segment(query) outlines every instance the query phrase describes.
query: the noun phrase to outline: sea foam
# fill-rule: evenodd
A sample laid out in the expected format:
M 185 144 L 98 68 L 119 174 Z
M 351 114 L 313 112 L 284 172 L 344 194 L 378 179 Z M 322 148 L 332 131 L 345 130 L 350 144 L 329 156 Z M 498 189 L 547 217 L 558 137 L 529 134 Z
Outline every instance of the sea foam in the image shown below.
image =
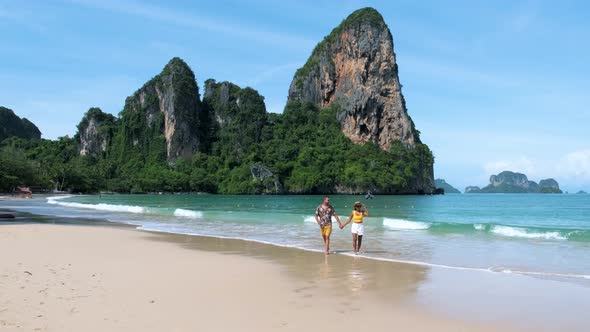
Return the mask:
M 387 218 L 383 218 L 383 225 L 388 228 L 398 230 L 424 230 L 430 228 L 431 225 L 429 223 L 412 221 L 407 220 L 403 219 Z
M 315 216 L 307 216 L 309 217 L 305 217 L 304 221 L 307 222 L 313 223 L 317 223 L 315 219 Z
M 62 206 L 76 208 L 88 209 L 104 211 L 119 212 L 123 212 L 134 213 L 138 214 L 145 213 L 145 208 L 140 206 L 119 205 L 107 204 L 104 203 L 96 204 L 76 203 L 72 202 L 63 202 L 59 200 L 69 197 L 67 196 L 63 196 L 59 197 L 49 197 L 47 203 L 52 204 L 56 204 Z
M 496 225 L 491 228 L 490 232 L 497 235 L 508 237 L 535 239 L 560 240 L 565 240 L 568 239 L 559 233 L 560 232 L 552 231 L 544 232 L 540 231 L 536 231 L 532 232 L 522 228 L 508 226 Z
M 203 213 L 201 211 L 197 211 L 182 209 L 179 208 L 174 211 L 174 216 L 188 218 L 194 219 L 201 218 L 203 217 Z
M 317 224 L 316 219 L 315 221 L 315 216 L 308 216 L 304 218 L 304 222 L 307 222 Z M 335 218 L 336 217 L 332 217 L 332 221 L 333 223 L 337 222 Z M 341 221 L 343 221 L 342 218 Z
M 486 225 L 484 224 L 473 224 L 474 229 L 480 231 L 485 231 L 486 229 Z
M 68 198 L 73 197 L 72 195 L 67 195 L 63 196 L 56 196 L 48 197 L 47 199 L 47 203 L 50 204 L 57 204 L 57 201 L 60 200 Z

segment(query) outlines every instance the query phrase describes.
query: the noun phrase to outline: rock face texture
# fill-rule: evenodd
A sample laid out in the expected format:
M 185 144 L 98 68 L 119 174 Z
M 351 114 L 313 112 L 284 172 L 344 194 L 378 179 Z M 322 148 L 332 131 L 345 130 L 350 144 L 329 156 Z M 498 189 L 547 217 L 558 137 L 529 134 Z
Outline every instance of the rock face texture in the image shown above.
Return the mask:
M 418 134 L 411 119 L 408 115 L 398 76 L 398 70 L 392 36 L 382 17 L 374 8 L 364 8 L 354 12 L 337 27 L 317 46 L 304 66 L 297 71 L 289 89 L 289 99 L 312 103 L 321 108 L 336 103 L 340 108 L 339 118 L 343 133 L 356 144 L 372 141 L 384 150 L 389 150 L 392 142 L 397 140 L 410 147 L 419 142 Z
M 531 185 L 534 187 L 538 185 L 531 181 L 529 181 L 526 175 L 521 173 L 516 173 L 508 171 L 504 171 L 496 175 L 490 175 L 490 185 L 494 187 L 498 187 L 502 185 L 509 185 L 523 188 L 528 190 Z
M 78 126 L 78 132 L 76 137 L 79 147 L 79 155 L 87 156 L 85 155 L 96 157 L 100 156 L 106 152 L 110 145 L 113 139 L 117 124 L 117 119 L 112 115 L 104 112 L 99 108 L 90 108 L 86 113 Z
M 530 181 L 525 174 L 508 171 L 504 171 L 496 175 L 490 175 L 490 185 L 480 189 L 477 187 L 470 187 L 466 188 L 466 194 L 467 192 L 476 193 L 563 193 L 559 188 L 559 184 L 553 179 L 549 179 L 541 180 L 538 185 L 535 181 Z M 472 188 L 468 191 L 467 189 Z
M 199 151 L 203 137 L 199 131 L 201 106 L 198 89 L 194 74 L 187 64 L 179 58 L 173 58 L 165 67 L 162 72 L 147 83 L 133 95 L 127 98 L 122 115 L 122 122 L 125 136 L 131 144 L 144 150 L 151 147 L 144 146 L 149 137 L 162 134 L 165 140 L 166 158 L 170 163 L 181 157 L 187 158 L 194 153 Z
M 259 181 L 263 184 L 261 193 L 268 194 L 279 194 L 283 193 L 283 188 L 278 178 L 269 168 L 262 164 L 258 163 L 257 164 L 253 164 L 250 168 L 251 175 L 255 180 Z
M 41 139 L 41 133 L 39 129 L 31 122 L 28 119 L 19 117 L 10 109 L 0 106 L 0 142 L 6 138 L 14 136 L 24 138 Z
M 336 107 L 342 133 L 357 145 L 372 142 L 385 151 L 392 151 L 399 141 L 407 150 L 423 144 L 412 120 L 408 114 L 398 75 L 398 69 L 392 35 L 380 14 L 374 8 L 364 8 L 356 11 L 350 15 L 315 47 L 305 65 L 296 72 L 289 88 L 288 100 L 312 104 L 319 108 Z M 415 171 L 416 177 L 404 188 L 404 193 L 432 194 L 435 189 L 433 168 L 431 164 Z
M 208 117 L 207 119 L 203 118 L 202 122 L 208 125 L 207 132 L 212 141 L 219 140 L 223 146 L 232 150 L 231 153 L 239 157 L 243 155 L 252 144 L 259 143 L 261 139 L 262 130 L 267 121 L 267 114 L 264 102 L 264 98 L 255 90 L 251 88 L 242 88 L 230 82 L 223 82 L 217 83 L 214 79 L 210 79 L 205 82 L 205 89 L 203 101 L 204 108 Z

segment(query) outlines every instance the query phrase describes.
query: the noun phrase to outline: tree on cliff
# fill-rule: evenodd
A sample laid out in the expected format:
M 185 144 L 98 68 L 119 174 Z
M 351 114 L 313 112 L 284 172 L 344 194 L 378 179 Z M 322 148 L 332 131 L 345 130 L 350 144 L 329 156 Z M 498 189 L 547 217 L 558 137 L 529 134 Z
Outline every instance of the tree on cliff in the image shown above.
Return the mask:
M 194 73 L 183 60 L 174 57 L 160 73 L 127 98 L 119 117 L 113 117 L 96 108 L 90 109 L 81 121 L 74 139 L 64 138 L 59 141 L 13 142 L 10 148 L 18 148 L 27 160 L 48 166 L 43 176 L 32 181 L 78 191 L 108 190 L 121 192 L 198 191 L 232 194 L 289 193 L 348 193 L 370 191 L 377 193 L 432 193 L 434 189 L 433 168 L 434 158 L 428 147 L 423 144 L 407 111 L 399 80 L 391 33 L 380 14 L 372 8 L 365 8 L 354 12 L 318 44 L 303 67 L 296 72 L 289 90 L 289 100 L 282 114 L 267 114 L 263 97 L 251 87 L 242 88 L 229 82 L 205 81 L 205 94 L 201 101 Z

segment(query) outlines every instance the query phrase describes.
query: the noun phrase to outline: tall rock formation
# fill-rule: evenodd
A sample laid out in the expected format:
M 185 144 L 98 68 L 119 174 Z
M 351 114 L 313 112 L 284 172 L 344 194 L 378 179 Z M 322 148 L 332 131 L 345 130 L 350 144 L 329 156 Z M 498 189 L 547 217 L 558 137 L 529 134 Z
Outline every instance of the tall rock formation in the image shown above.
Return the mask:
M 75 137 L 79 147 L 79 154 L 85 156 L 99 157 L 106 153 L 113 139 L 118 123 L 117 118 L 110 114 L 104 112 L 99 108 L 90 108 L 86 113 L 77 127 L 78 131 Z
M 41 139 L 41 133 L 37 126 L 25 118 L 21 118 L 16 115 L 13 110 L 0 106 L 0 142 L 6 138 L 14 136 L 24 138 Z
M 267 120 L 267 116 L 264 99 L 257 91 L 249 87 L 243 88 L 229 82 L 223 82 L 217 83 L 214 79 L 210 79 L 205 82 L 205 89 L 203 101 L 204 108 L 209 118 L 203 119 L 203 123 L 209 123 L 208 134 L 213 140 L 219 140 L 224 148 L 231 151 L 224 151 L 237 157 L 242 156 L 252 144 L 259 143 L 261 139 L 262 130 Z
M 173 58 L 165 67 L 161 73 L 148 82 L 131 96 L 127 98 L 121 115 L 123 142 L 126 148 L 138 149 L 144 153 L 153 153 L 161 148 L 160 143 L 164 143 L 166 160 L 171 163 L 180 157 L 187 157 L 200 150 L 203 137 L 198 128 L 201 128 L 200 119 L 201 105 L 199 97 L 199 93 L 194 74 L 187 64 L 179 58 Z
M 381 15 L 374 8 L 364 8 L 354 12 L 347 18 L 316 46 L 306 64 L 296 72 L 289 90 L 289 99 L 312 103 L 321 108 L 337 102 L 341 110 L 339 116 L 342 132 L 355 143 L 373 142 L 384 150 L 389 150 L 392 142 L 397 140 L 410 147 L 420 142 L 419 135 L 407 111 L 399 80 L 392 36 Z
M 353 143 L 360 144 L 372 142 L 385 151 L 391 151 L 394 143 L 399 142 L 408 149 L 413 149 L 419 145 L 431 156 L 431 152 L 422 142 L 412 120 L 408 114 L 398 75 L 398 69 L 392 36 L 381 15 L 374 8 L 363 8 L 352 13 L 314 48 L 312 54 L 303 67 L 296 72 L 290 86 L 288 100 L 311 103 L 320 108 L 334 105 L 339 110 L 337 116 L 342 131 Z M 435 189 L 432 161 L 414 172 L 414 178 L 402 192 L 428 194 L 433 193 Z

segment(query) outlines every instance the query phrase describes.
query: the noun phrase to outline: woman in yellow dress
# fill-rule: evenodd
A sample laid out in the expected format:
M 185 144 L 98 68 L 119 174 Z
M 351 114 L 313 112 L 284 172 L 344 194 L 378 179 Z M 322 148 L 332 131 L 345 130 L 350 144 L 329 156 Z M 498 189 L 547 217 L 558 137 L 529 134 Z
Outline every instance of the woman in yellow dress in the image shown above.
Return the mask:
M 363 220 L 365 216 L 369 217 L 369 212 L 367 208 L 363 203 L 359 202 L 355 202 L 354 209 L 348 219 L 347 222 L 342 225 L 341 229 L 343 228 L 352 221 L 353 222 L 351 228 L 353 243 L 353 250 L 356 255 L 360 250 L 362 242 L 362 238 L 364 234 L 364 229 Z

